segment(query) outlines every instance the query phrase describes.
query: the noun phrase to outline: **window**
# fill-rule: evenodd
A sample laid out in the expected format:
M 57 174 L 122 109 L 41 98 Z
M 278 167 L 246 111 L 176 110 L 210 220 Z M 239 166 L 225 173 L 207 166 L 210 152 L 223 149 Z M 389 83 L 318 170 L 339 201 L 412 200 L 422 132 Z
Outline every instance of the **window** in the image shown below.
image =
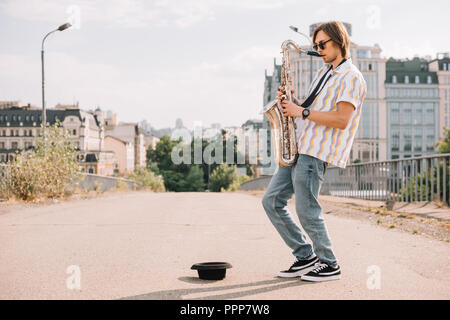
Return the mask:
M 3 121 L 4 119 L 3 115 L 0 115 L 0 121 Z
M 0 142 L 0 149 L 5 149 L 5 142 Z
M 427 77 L 427 84 L 431 84 L 432 82 L 431 76 L 429 74 Z
M 426 129 L 426 133 L 427 137 L 433 138 L 434 140 L 434 127 L 427 127 Z
M 371 58 L 371 54 L 370 50 L 366 50 L 360 49 L 358 50 L 357 51 L 357 58 Z
M 414 151 L 422 151 L 422 137 L 419 138 L 414 140 L 415 141 L 414 144 Z
M 420 83 L 420 78 L 417 74 L 415 77 L 415 82 L 416 84 Z
M 404 112 L 403 120 L 403 124 L 411 124 L 412 122 L 412 110 L 408 108 L 409 109 L 405 109 Z
M 399 111 L 399 109 L 392 109 L 391 116 L 391 122 L 394 124 L 398 124 L 400 120 Z
M 11 149 L 18 149 L 18 142 L 13 141 L 11 144 Z
M 76 129 L 73 129 L 73 136 L 76 136 L 77 132 L 76 134 Z
M 18 116 L 14 115 L 13 114 L 12 121 L 17 121 L 17 117 Z
M 397 79 L 396 75 L 393 75 L 392 78 L 392 83 L 397 83 Z
M 411 151 L 411 135 L 406 133 L 404 135 L 404 151 Z
M 421 105 L 418 103 L 414 103 L 414 125 L 422 123 L 423 119 L 421 118 L 423 117 Z
M 409 77 L 407 74 L 404 79 L 405 80 L 405 84 L 408 84 L 409 82 Z
M 399 151 L 400 141 L 400 135 L 399 131 L 394 131 L 392 135 L 392 151 Z
M 432 103 L 427 103 L 427 107 L 425 115 L 425 123 L 430 124 L 434 123 L 435 117 L 434 112 L 434 108 Z
M 428 152 L 429 151 L 434 151 L 434 142 L 435 144 L 434 138 L 434 134 L 433 136 L 429 135 L 428 134 L 426 138 L 427 144 L 426 142 L 427 148 L 426 146 Z

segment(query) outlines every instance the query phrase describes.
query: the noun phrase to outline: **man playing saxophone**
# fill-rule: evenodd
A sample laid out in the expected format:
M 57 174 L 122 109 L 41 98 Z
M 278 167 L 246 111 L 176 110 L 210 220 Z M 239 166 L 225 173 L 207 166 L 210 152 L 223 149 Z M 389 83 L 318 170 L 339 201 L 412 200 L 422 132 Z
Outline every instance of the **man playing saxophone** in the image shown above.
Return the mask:
M 319 191 L 324 179 L 324 175 L 328 164 L 345 168 L 359 123 L 363 103 L 367 89 L 366 83 L 361 73 L 353 64 L 349 55 L 350 40 L 344 25 L 339 22 L 332 21 L 319 25 L 313 35 L 314 49 L 320 53 L 325 65 L 317 72 L 309 89 L 308 98 L 300 104 L 281 99 L 285 89 L 281 86 L 277 98 L 281 103 L 283 115 L 294 117 L 297 127 L 296 134 L 298 154 L 296 162 L 291 166 L 279 166 L 273 176 L 262 201 L 263 206 L 269 218 L 293 254 L 296 259 L 289 269 L 278 272 L 279 277 L 300 277 L 307 281 L 323 281 L 340 279 L 341 275 L 340 267 L 333 251 L 331 241 L 322 214 L 322 209 L 318 200 Z M 312 245 L 307 242 L 305 236 L 292 218 L 287 208 L 287 203 L 294 193 L 296 212 L 304 230 L 312 241 Z M 297 98 L 292 100 L 298 102 Z

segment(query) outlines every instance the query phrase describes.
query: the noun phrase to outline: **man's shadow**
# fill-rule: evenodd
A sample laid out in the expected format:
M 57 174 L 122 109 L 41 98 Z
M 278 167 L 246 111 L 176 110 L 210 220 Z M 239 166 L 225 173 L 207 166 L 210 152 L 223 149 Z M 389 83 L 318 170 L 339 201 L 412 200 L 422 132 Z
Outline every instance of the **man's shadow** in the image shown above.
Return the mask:
M 184 296 L 197 293 L 208 292 L 212 294 L 204 297 L 189 299 L 190 300 L 220 300 L 240 298 L 251 295 L 268 292 L 291 287 L 299 286 L 312 283 L 303 281 L 297 278 L 285 279 L 277 278 L 273 280 L 267 280 L 250 283 L 224 286 L 203 288 L 183 289 L 167 290 L 157 291 L 139 295 L 122 298 L 118 300 L 182 300 Z M 207 284 L 217 282 L 214 280 L 204 280 L 193 277 L 181 277 L 177 280 L 195 284 Z M 238 288 L 248 288 L 263 285 L 269 285 L 265 287 L 245 290 L 237 292 L 218 294 L 217 291 L 224 290 L 228 290 Z

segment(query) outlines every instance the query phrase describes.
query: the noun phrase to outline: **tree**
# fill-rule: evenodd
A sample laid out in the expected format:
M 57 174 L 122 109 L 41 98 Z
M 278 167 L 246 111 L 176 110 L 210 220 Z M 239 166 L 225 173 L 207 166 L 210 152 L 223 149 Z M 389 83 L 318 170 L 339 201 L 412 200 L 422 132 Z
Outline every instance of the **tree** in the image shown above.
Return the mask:
M 212 173 L 210 177 L 209 190 L 216 192 L 220 192 L 223 188 L 224 190 L 228 189 L 231 184 L 238 178 L 238 176 L 235 165 L 228 166 L 230 165 L 223 163 L 216 168 Z
M 204 175 L 203 170 L 197 165 L 193 165 L 195 166 L 191 166 L 189 173 L 186 179 L 186 186 L 188 190 L 185 191 L 196 191 L 196 192 L 205 190 L 205 186 Z
M 221 164 L 215 162 L 208 165 L 204 158 L 205 154 L 211 153 L 212 160 L 216 157 L 216 152 L 223 152 L 223 158 L 226 162 L 226 148 L 227 142 L 225 132 L 226 131 L 222 130 L 221 140 L 211 141 L 204 139 L 199 140 L 193 138 L 190 143 L 190 157 L 191 163 L 185 163 L 175 164 L 172 160 L 172 151 L 182 142 L 182 138 L 176 141 L 171 140 L 169 136 L 163 136 L 157 144 L 155 149 L 147 149 L 147 167 L 157 175 L 162 175 L 164 179 L 164 184 L 167 191 L 204 191 L 208 177 L 210 172 L 214 172 Z M 233 140 L 233 161 L 237 161 L 237 142 Z M 220 192 L 220 187 L 227 189 L 231 182 L 227 180 L 216 190 Z M 189 150 L 189 146 L 187 149 L 180 149 L 180 155 L 175 149 L 175 153 L 181 158 L 183 157 L 183 150 Z M 201 156 L 201 164 L 195 163 L 196 157 Z M 246 164 L 247 171 L 252 175 L 250 165 Z M 199 144 L 201 147 L 201 153 L 196 148 L 200 149 Z M 219 147 L 222 142 L 222 148 Z M 218 158 L 222 158 L 217 154 Z
M 439 153 L 443 154 L 444 153 L 450 153 L 450 129 L 446 129 L 445 127 L 444 131 L 445 130 L 444 138 L 437 144 L 438 152 Z

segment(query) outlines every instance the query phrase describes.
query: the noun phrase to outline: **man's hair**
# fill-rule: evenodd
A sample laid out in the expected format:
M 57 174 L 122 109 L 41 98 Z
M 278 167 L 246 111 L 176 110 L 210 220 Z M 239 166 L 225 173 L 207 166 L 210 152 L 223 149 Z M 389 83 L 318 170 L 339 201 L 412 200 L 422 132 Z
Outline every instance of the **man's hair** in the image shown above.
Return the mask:
M 342 58 L 346 58 L 350 47 L 350 43 L 349 36 L 345 27 L 341 22 L 333 21 L 320 24 L 315 30 L 313 36 L 313 41 L 315 44 L 315 39 L 318 32 L 321 30 L 327 34 L 341 49 Z

